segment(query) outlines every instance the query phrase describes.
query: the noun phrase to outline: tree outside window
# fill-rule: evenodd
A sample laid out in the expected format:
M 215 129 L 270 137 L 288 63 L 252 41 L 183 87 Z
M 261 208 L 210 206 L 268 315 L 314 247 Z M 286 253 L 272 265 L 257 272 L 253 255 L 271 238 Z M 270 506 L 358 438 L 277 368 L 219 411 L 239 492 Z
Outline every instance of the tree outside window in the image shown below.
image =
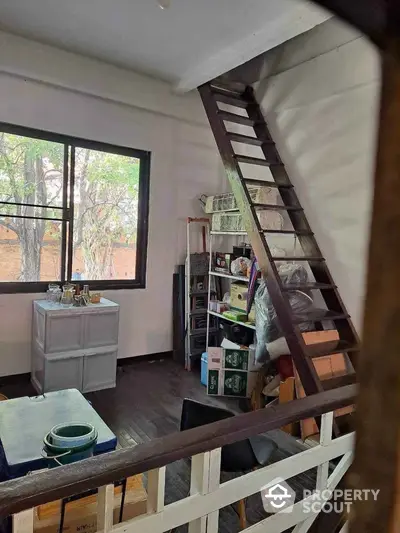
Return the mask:
M 141 216 L 147 217 L 146 198 L 147 187 L 142 191 L 143 180 L 147 179 L 149 154 L 145 152 L 128 155 L 129 149 L 118 149 L 118 153 L 108 150 L 108 146 L 86 142 L 87 146 L 79 146 L 79 142 L 57 142 L 0 131 L 0 285 L 9 282 L 30 282 L 63 281 L 69 277 L 75 280 L 135 280 L 139 273 L 143 279 L 143 260 L 138 262 L 138 255 L 145 253 L 140 247 L 147 239 L 142 234 L 146 227 Z M 73 183 L 73 194 L 69 195 Z

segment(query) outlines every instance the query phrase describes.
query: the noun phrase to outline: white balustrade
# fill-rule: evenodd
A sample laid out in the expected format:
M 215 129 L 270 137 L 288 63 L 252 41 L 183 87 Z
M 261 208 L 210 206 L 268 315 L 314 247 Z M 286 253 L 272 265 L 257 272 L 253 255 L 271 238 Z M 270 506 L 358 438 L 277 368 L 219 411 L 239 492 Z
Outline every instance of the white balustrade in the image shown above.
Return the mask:
M 323 496 L 323 503 L 329 500 L 330 494 L 337 486 L 350 466 L 353 458 L 353 434 L 345 435 L 332 440 L 333 413 L 328 413 L 322 416 L 320 443 L 314 447 L 226 482 L 220 483 L 221 448 L 193 456 L 191 462 L 191 477 L 190 492 L 187 497 L 168 505 L 164 504 L 165 492 L 165 478 L 166 466 L 148 472 L 148 498 L 147 513 L 113 526 L 113 501 L 114 493 L 113 484 L 98 488 L 98 531 L 108 533 L 163 533 L 184 524 L 189 524 L 189 533 L 218 533 L 218 524 L 219 510 L 261 491 L 261 489 L 278 478 L 282 480 L 289 479 L 313 468 L 317 468 L 317 477 L 316 488 Z M 312 494 L 292 506 L 291 512 L 279 512 L 246 529 L 247 533 L 278 533 L 294 527 L 294 533 L 306 533 L 317 517 L 319 511 L 310 511 L 309 507 L 316 499 L 316 495 Z M 33 509 L 13 515 L 13 533 L 33 533 Z M 343 457 L 335 468 L 329 475 L 329 462 L 337 457 Z

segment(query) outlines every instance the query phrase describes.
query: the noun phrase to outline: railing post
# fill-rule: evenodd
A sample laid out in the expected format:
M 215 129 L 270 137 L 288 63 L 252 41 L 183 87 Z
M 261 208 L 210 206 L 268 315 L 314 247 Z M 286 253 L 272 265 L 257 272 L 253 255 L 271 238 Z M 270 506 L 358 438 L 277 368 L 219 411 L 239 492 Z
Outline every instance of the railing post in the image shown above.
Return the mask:
M 97 531 L 102 531 L 105 533 L 109 533 L 113 526 L 113 518 L 114 496 L 114 484 L 109 484 L 98 488 L 98 492 L 97 499 Z
M 12 519 L 13 527 L 13 533 L 33 533 L 34 513 L 34 509 L 32 508 L 13 515 Z
M 334 415 L 333 412 L 325 413 L 321 418 L 320 443 L 321 446 L 328 446 L 332 440 L 333 418 Z M 320 491 L 326 489 L 328 480 L 329 462 L 326 462 L 319 466 L 317 470 L 317 474 L 316 489 Z
M 165 480 L 166 468 L 162 466 L 161 468 L 155 469 L 148 472 L 148 489 L 147 512 L 148 514 L 153 513 L 157 513 L 161 512 L 164 508 L 165 502 Z
M 204 453 L 193 456 L 191 460 L 191 474 L 190 495 L 200 494 L 202 495 L 206 494 L 208 490 L 209 470 L 210 452 L 206 452 Z M 206 533 L 207 517 L 204 516 L 194 521 L 189 523 L 188 529 L 188 533 Z
M 210 452 L 203 453 L 192 457 L 191 474 L 191 480 L 190 495 L 200 494 L 204 495 L 214 491 L 219 487 L 220 477 L 220 469 L 221 449 L 217 449 Z M 215 511 L 209 514 L 189 523 L 189 533 L 217 533 L 218 529 L 218 522 L 219 512 Z
M 334 413 L 330 412 L 321 416 L 320 442 L 320 446 L 328 446 L 332 441 L 333 421 Z M 329 473 L 329 461 L 318 466 L 317 471 L 316 490 L 320 491 L 327 490 Z M 294 528 L 293 533 L 307 533 L 314 522 L 316 518 L 316 515 L 312 515 L 303 522 L 299 524 Z
M 221 448 L 219 448 L 210 452 L 209 482 L 208 488 L 208 492 L 214 492 L 219 488 L 220 484 L 220 477 L 221 455 Z M 218 533 L 219 510 L 209 514 L 207 518 L 207 533 Z

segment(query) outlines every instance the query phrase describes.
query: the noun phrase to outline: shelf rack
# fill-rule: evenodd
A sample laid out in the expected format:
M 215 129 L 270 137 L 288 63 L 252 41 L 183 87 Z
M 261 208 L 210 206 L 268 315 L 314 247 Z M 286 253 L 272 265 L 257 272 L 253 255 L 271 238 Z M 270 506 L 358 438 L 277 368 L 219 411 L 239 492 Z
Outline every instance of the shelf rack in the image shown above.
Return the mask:
M 237 276 L 230 274 L 213 270 L 213 261 L 212 257 L 213 245 L 213 237 L 225 236 L 228 237 L 234 237 L 247 236 L 247 232 L 242 231 L 238 232 L 216 231 L 209 229 L 209 273 L 208 271 L 209 279 L 208 286 L 209 290 L 208 299 L 209 303 L 211 299 L 211 285 L 212 287 L 211 278 L 214 277 L 218 277 L 231 280 L 232 281 L 239 281 L 249 283 L 249 279 L 244 276 Z M 207 309 L 207 344 L 206 349 L 208 352 L 209 342 L 209 335 L 211 331 L 210 324 L 210 318 L 215 317 L 247 328 L 255 331 L 255 326 L 252 324 L 233 320 L 226 317 L 221 314 Z
M 255 330 L 255 325 L 254 325 L 250 323 L 241 322 L 228 318 L 225 316 L 219 313 L 209 310 L 208 311 L 209 314 L 222 319 L 226 320 L 235 324 L 239 325 Z

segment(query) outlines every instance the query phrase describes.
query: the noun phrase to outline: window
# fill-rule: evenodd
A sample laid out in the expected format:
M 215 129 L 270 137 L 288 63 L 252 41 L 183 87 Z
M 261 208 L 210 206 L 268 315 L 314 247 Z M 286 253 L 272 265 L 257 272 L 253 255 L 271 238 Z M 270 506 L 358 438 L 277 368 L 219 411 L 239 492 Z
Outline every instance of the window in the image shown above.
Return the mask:
M 146 266 L 150 153 L 38 131 L 0 123 L 0 292 L 33 292 L 46 290 L 48 283 L 78 280 L 87 283 L 94 289 L 145 287 Z

